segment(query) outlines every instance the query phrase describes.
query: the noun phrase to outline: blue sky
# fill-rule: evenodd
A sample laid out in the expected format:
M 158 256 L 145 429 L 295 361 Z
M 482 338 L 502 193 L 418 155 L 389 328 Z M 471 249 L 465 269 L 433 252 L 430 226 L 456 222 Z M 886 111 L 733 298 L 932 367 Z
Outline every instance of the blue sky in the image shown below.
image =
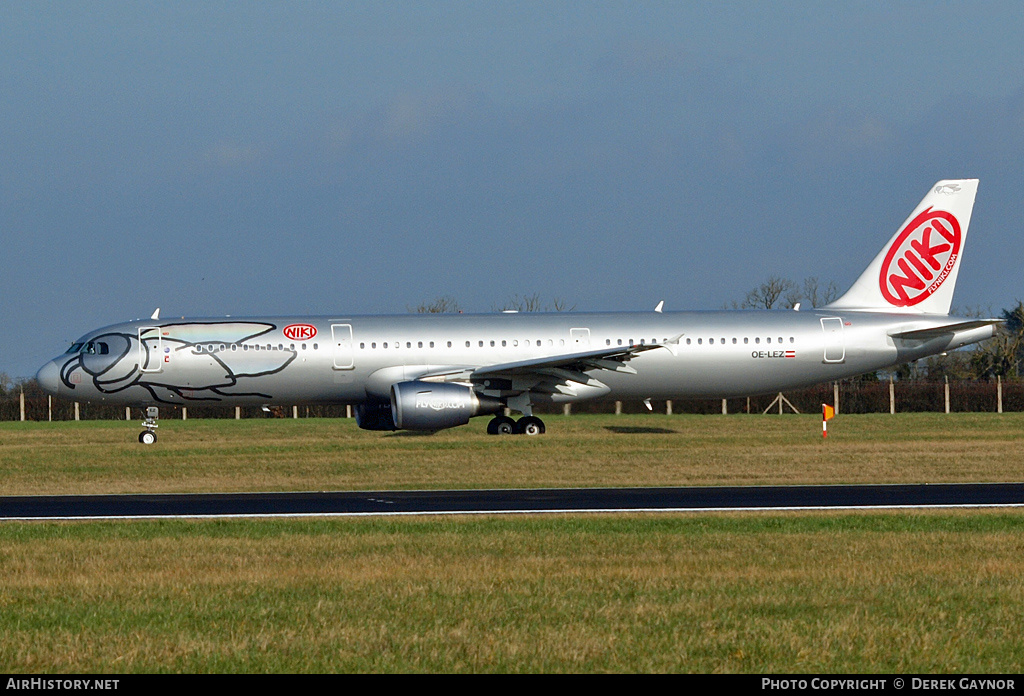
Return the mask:
M 798 280 L 812 275 L 847 288 L 936 179 L 976 176 L 982 180 L 954 304 L 997 311 L 1022 297 L 1021 187 L 1024 180 L 1024 5 L 1018 2 L 348 2 L 62 2 L 0 3 L 0 238 L 4 275 L 0 305 L 0 372 L 26 377 L 85 330 L 162 310 L 165 315 L 395 313 L 442 295 L 452 295 L 468 311 L 490 311 L 516 294 L 564 299 L 581 311 L 648 309 L 664 298 L 668 309 L 720 309 L 772 274 Z

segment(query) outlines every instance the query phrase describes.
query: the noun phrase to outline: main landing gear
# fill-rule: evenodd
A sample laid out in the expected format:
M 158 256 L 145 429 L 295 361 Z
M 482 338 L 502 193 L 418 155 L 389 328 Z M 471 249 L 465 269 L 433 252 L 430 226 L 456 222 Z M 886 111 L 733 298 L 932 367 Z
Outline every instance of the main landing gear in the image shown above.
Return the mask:
M 159 416 L 159 408 L 151 406 L 146 408 L 145 413 L 145 418 L 142 423 L 145 429 L 140 434 L 138 438 L 140 443 L 148 445 L 155 443 L 157 439 L 155 430 L 158 427 L 157 420 Z
M 545 433 L 545 426 L 543 422 L 540 418 L 533 416 L 524 416 L 517 421 L 508 416 L 500 415 L 494 418 L 488 423 L 487 430 L 488 434 L 495 435 L 507 435 L 514 434 L 539 435 Z

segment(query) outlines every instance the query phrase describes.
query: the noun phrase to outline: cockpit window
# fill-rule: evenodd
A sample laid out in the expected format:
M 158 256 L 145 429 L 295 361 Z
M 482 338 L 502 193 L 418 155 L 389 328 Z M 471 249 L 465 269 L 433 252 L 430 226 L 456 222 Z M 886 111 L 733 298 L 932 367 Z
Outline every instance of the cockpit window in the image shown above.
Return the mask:
M 109 345 L 105 342 L 90 342 L 86 343 L 74 343 L 67 353 L 80 353 L 84 355 L 105 355 L 109 354 Z

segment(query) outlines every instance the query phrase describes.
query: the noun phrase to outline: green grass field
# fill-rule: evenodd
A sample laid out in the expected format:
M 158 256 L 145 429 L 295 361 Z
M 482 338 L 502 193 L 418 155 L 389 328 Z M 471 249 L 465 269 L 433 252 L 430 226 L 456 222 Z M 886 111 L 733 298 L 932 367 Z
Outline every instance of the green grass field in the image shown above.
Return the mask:
M 363 432 L 349 419 L 162 420 L 157 445 L 146 447 L 137 443 L 138 424 L 113 421 L 42 423 L 0 423 L 0 494 L 123 493 L 586 486 L 649 486 L 756 484 L 943 482 L 1021 480 L 1024 473 L 1024 414 L 962 414 L 844 415 L 830 422 L 830 437 L 823 441 L 819 416 L 583 415 L 548 417 L 548 433 L 540 438 L 486 436 L 486 419 L 476 419 L 468 426 L 431 434 Z
M 1024 666 L 1024 513 L 1013 509 L 927 512 L 477 516 L 340 519 L 0 523 L 0 671 L 13 672 L 859 672 L 1019 672 Z M 349 420 L 162 421 L 158 445 L 139 446 L 134 425 L 112 422 L 0 424 L 1 494 L 333 489 L 1021 480 L 1023 416 L 1016 414 L 907 414 L 839 417 L 822 443 L 819 419 L 795 416 L 578 416 L 549 418 L 544 438 L 496 438 L 483 435 L 483 422 L 430 436 L 359 432 Z

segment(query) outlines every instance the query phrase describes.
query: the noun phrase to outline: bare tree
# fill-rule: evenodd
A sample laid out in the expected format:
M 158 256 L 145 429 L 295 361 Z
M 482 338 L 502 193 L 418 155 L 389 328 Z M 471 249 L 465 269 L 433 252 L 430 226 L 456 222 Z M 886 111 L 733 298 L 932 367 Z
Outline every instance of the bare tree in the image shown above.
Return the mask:
M 817 277 L 804 278 L 802 289 L 790 279 L 771 276 L 759 286 L 749 291 L 742 302 L 732 302 L 733 309 L 766 309 L 781 308 L 792 309 L 799 303 L 817 307 L 830 303 L 839 297 L 839 287 L 832 281 L 823 287 Z
M 428 303 L 422 303 L 414 308 L 409 308 L 409 312 L 420 313 L 462 313 L 462 310 L 457 301 L 451 295 L 447 295 L 436 298 Z
M 789 309 L 799 301 L 799 293 L 795 284 L 788 279 L 771 276 L 759 286 L 749 291 L 744 299 L 737 307 L 744 309 L 772 309 L 781 299 Z
M 567 312 L 575 310 L 575 305 L 569 306 L 566 300 L 559 298 L 554 298 L 550 304 L 544 304 L 539 293 L 532 293 L 534 294 L 521 296 L 517 294 L 511 297 L 500 307 L 495 306 L 495 311 L 540 312 L 548 312 L 552 311 L 559 312 Z
M 839 289 L 835 282 L 831 280 L 823 289 L 817 276 L 804 279 L 803 283 L 802 298 L 812 307 L 820 307 L 828 304 L 836 300 L 840 296 Z

